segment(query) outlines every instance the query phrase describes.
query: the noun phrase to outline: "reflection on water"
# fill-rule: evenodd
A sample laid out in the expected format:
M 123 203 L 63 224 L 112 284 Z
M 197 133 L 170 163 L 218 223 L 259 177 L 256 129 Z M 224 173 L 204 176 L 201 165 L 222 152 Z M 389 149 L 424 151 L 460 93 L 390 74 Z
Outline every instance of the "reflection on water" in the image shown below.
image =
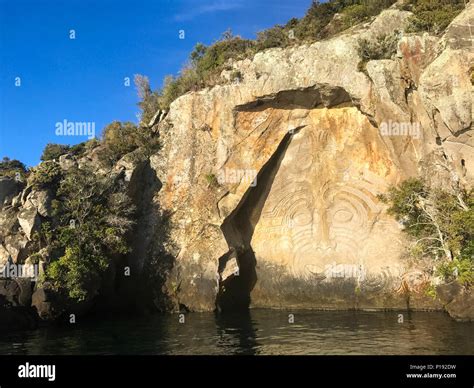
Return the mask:
M 286 355 L 311 354 L 474 354 L 473 323 L 457 323 L 443 313 L 424 312 L 404 313 L 404 323 L 398 323 L 398 312 L 375 312 L 293 311 L 295 323 L 288 323 L 288 312 L 275 310 L 253 310 L 245 314 L 221 316 L 210 313 L 195 313 L 186 315 L 185 323 L 180 323 L 177 315 L 153 316 L 96 322 L 77 323 L 72 327 L 54 327 L 42 328 L 34 331 L 3 334 L 0 340 L 0 354 L 200 354 L 213 355 L 236 354 L 282 354 Z

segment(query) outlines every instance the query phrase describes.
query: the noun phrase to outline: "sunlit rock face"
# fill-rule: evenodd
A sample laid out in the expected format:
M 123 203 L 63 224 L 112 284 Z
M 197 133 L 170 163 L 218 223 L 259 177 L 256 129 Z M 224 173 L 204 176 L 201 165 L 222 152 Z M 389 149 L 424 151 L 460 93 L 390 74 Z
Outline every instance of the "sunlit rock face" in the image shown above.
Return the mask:
M 397 172 L 375 127 L 355 108 L 336 109 L 318 109 L 310 111 L 303 128 L 294 134 L 273 182 L 251 242 L 257 257 L 257 262 L 263 261 L 287 267 L 295 277 L 310 280 L 320 280 L 338 276 L 337 266 L 344 266 L 342 277 L 354 277 L 361 281 L 365 279 L 367 271 L 378 271 L 389 262 L 396 266 L 401 243 L 392 237 L 399 235 L 399 228 L 396 222 L 385 215 L 384 210 L 376 196 L 385 190 L 387 183 L 395 180 Z

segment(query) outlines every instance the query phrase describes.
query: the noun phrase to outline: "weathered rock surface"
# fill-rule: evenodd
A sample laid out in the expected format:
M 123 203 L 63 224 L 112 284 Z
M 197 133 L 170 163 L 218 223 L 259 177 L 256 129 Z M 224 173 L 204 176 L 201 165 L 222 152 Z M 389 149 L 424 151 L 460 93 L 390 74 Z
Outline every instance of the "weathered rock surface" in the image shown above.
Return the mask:
M 73 156 L 72 156 L 68 154 L 64 154 L 66 155 L 61 155 L 59 158 L 59 164 L 62 170 L 67 170 L 73 167 L 77 164 Z
M 456 282 L 452 282 L 452 283 L 441 285 L 437 287 L 437 294 L 450 315 L 457 320 L 462 321 L 474 321 L 474 296 L 471 290 L 467 290 Z
M 21 188 L 21 186 L 18 182 L 13 179 L 0 177 L 0 209 L 7 203 L 11 201 L 19 192 Z
M 47 284 L 42 287 L 36 289 L 32 295 L 32 307 L 36 310 L 39 317 L 44 320 L 55 320 L 63 314 L 63 308 L 60 307 L 65 305 L 58 301 L 58 297 L 52 288 Z
M 27 200 L 31 203 L 33 207 L 37 209 L 38 214 L 44 217 L 51 217 L 51 207 L 52 195 L 49 190 L 39 190 L 37 191 L 33 191 L 28 195 Z
M 28 307 L 31 306 L 32 290 L 34 284 L 27 278 L 18 278 L 16 279 L 10 279 L 0 280 L 0 296 L 3 296 L 5 300 L 14 306 L 24 306 Z
M 0 245 L 0 272 L 8 262 L 11 257 L 9 253 L 3 245 Z
M 33 233 L 39 228 L 40 222 L 38 211 L 34 206 L 29 206 L 23 208 L 18 214 L 18 221 L 24 233 L 30 241 Z
M 34 310 L 31 307 L 31 297 L 33 284 L 27 279 L 10 279 L 4 280 L 0 279 L 0 329 L 11 331 L 29 329 L 34 329 L 37 325 L 37 317 Z

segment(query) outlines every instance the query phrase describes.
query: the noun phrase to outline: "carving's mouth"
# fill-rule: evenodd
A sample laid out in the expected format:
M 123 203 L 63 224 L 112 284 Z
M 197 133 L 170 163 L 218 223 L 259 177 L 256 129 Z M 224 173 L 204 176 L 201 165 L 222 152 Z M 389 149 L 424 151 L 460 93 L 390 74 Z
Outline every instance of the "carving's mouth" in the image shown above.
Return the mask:
M 305 270 L 314 277 L 321 280 L 325 279 L 326 277 L 323 270 L 319 267 L 321 266 L 308 264 L 309 265 L 305 265 Z
M 319 248 L 310 253 L 303 254 L 301 253 L 295 258 L 294 263 L 297 270 L 301 275 L 305 275 L 314 279 L 323 279 L 327 277 L 326 273 L 328 266 L 335 264 L 352 264 L 358 262 L 354 256 L 354 253 L 345 251 L 343 252 L 337 252 L 331 249 L 319 249 Z

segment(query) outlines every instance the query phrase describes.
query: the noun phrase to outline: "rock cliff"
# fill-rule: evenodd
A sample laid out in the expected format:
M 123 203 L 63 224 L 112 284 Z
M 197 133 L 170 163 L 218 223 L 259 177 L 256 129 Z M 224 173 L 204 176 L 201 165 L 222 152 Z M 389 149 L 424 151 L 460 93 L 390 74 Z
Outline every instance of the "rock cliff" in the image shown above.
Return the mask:
M 437 282 L 433 274 L 434 261 L 413 262 L 406 251 L 407 244 L 400 225 L 386 213 L 386 208 L 377 196 L 408 177 L 420 176 L 441 186 L 454 179 L 467 188 L 474 184 L 474 145 L 472 125 L 472 102 L 474 57 L 472 31 L 474 4 L 472 0 L 441 36 L 401 33 L 411 13 L 390 7 L 369 23 L 357 26 L 330 39 L 306 45 L 264 50 L 250 59 L 230 63 L 231 69 L 223 72 L 221 85 L 182 96 L 172 103 L 169 112 L 151 123 L 161 139 L 162 149 L 143 164 L 135 164 L 127 154 L 109 171 L 97 171 L 103 174 L 119 174 L 139 212 L 138 222 L 132 234 L 132 252 L 120 263 L 130 265 L 136 282 L 116 285 L 118 267 L 109 271 L 110 293 L 120 292 L 114 303 L 121 304 L 125 295 L 136 292 L 142 273 L 157 271 L 159 280 L 157 293 L 166 295 L 167 303 L 154 294 L 155 304 L 166 310 L 170 306 L 195 311 L 223 310 L 253 307 L 334 309 L 442 309 L 442 303 L 426 295 L 426 286 Z M 51 213 L 51 192 L 36 190 L 6 179 L 0 183 L 0 266 L 8 262 L 30 264 L 32 234 Z M 388 34 L 397 34 L 397 53 L 390 58 L 361 63 L 357 44 L 362 39 L 373 39 Z M 47 291 L 36 289 L 32 302 L 45 317 L 52 314 Z M 72 165 L 96 165 L 93 152 L 77 161 L 61 156 L 60 167 L 66 171 Z M 14 300 L 20 306 L 31 306 L 31 291 L 23 301 Z M 41 252 L 40 263 L 48 264 L 47 249 Z M 8 301 L 17 294 L 0 290 Z M 237 72 L 242 76 L 232 82 L 230 74 Z M 155 258 L 165 254 L 167 262 Z M 170 230 L 162 230 L 165 220 Z
M 164 141 L 163 157 L 157 164 L 158 175 L 164 184 L 157 197 L 163 207 L 171 212 L 174 225 L 172 236 L 178 248 L 175 266 L 167 285 L 178 302 L 192 310 L 211 310 L 217 305 L 222 309 L 244 306 L 289 308 L 439 308 L 440 304 L 425 295 L 423 290 L 431 281 L 433 263 L 413 264 L 404 256 L 406 243 L 397 222 L 388 216 L 376 195 L 408 177 L 423 175 L 440 183 L 455 176 L 468 186 L 473 184 L 472 79 L 473 54 L 470 30 L 474 15 L 473 2 L 455 19 L 442 37 L 412 34 L 399 34 L 397 54 L 390 60 L 372 60 L 360 71 L 357 43 L 362 37 L 370 39 L 402 29 L 410 13 L 393 9 L 385 10 L 373 21 L 325 41 L 286 49 L 269 49 L 250 59 L 233 63 L 232 69 L 222 75 L 237 71 L 242 75 L 238 81 L 182 96 L 173 103 L 166 119 L 158 125 Z

